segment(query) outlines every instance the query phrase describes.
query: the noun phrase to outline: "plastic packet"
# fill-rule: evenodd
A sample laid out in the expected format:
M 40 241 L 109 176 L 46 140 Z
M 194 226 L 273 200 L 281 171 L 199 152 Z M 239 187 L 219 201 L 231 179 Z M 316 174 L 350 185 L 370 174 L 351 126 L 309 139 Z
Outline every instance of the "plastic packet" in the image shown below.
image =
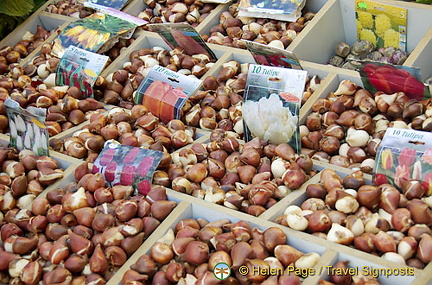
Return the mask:
M 374 171 L 374 183 L 377 185 L 388 183 L 394 185 L 406 195 L 408 199 L 419 198 L 425 195 L 429 197 L 432 193 L 432 133 L 428 132 L 406 129 L 388 128 L 378 150 L 376 157 Z

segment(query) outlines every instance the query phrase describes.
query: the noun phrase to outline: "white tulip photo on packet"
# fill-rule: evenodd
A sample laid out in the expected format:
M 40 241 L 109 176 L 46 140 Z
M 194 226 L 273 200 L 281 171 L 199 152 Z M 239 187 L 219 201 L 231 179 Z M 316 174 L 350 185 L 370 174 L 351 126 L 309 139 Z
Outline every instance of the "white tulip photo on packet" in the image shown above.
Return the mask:
M 243 101 L 242 111 L 244 126 L 245 141 L 250 141 L 254 136 L 273 144 L 287 143 L 292 146 L 295 151 L 299 153 L 301 149 L 301 144 L 299 134 L 299 112 L 301 103 L 301 99 L 306 82 L 307 72 L 303 70 L 298 70 L 250 64 Z
M 29 107 L 26 109 L 21 108 L 17 102 L 9 98 L 5 100 L 5 105 L 8 118 L 10 133 L 10 141 L 9 146 L 13 147 L 17 147 L 18 150 L 29 149 L 35 152 L 38 156 L 49 155 L 49 145 L 48 138 L 49 136 L 47 126 L 45 125 L 46 109 L 41 108 Z

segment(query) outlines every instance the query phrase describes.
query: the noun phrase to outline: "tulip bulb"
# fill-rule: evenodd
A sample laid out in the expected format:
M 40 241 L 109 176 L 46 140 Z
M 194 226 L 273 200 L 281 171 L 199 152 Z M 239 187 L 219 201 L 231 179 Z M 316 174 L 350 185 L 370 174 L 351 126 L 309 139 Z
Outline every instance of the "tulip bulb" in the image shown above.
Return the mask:
M 298 268 L 311 268 L 315 266 L 319 260 L 320 256 L 318 253 L 312 252 L 310 253 L 308 253 L 300 257 L 295 263 L 295 267 Z
M 300 231 L 304 231 L 308 226 L 308 221 L 304 216 L 297 214 L 287 214 L 286 218 L 288 226 L 293 229 Z
M 333 223 L 327 235 L 327 240 L 333 242 L 346 245 L 351 244 L 354 239 L 354 235 L 350 230 L 345 227 L 344 227 L 340 225 L 341 224 Z
M 404 259 L 401 255 L 394 252 L 386 252 L 380 257 L 382 258 L 389 261 L 402 265 L 406 265 L 406 263 Z
M 89 203 L 86 196 L 84 187 L 80 187 L 75 193 L 68 193 L 63 197 L 62 202 L 64 209 L 68 212 L 73 212 L 73 211 L 83 207 L 88 207 Z
M 347 132 L 346 141 L 351 147 L 362 147 L 366 146 L 370 138 L 369 134 L 366 131 L 362 130 L 357 130 L 353 128 L 349 128 Z
M 337 89 L 334 93 L 336 95 L 352 95 L 355 93 L 357 89 L 357 85 L 349 80 L 342 80 L 339 85 Z

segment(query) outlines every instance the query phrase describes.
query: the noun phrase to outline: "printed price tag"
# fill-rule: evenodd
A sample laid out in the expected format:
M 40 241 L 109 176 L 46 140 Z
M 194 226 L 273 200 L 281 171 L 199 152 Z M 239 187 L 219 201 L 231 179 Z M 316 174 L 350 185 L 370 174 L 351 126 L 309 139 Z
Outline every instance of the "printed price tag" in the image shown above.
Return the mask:
M 94 173 L 100 172 L 109 186 L 118 185 L 132 185 L 137 193 L 145 195 L 150 191 L 152 182 L 152 177 L 162 158 L 163 152 L 112 143 L 106 143 L 106 144 L 94 163 L 92 171 Z
M 46 109 L 41 108 L 29 107 L 26 109 L 21 108 L 17 102 L 9 98 L 5 99 L 5 105 L 9 124 L 10 134 L 10 146 L 17 147 L 18 150 L 29 149 L 35 152 L 38 156 L 49 155 L 48 137 L 49 137 L 47 126 L 45 125 Z
M 141 104 L 147 107 L 155 116 L 159 117 L 162 122 L 166 124 L 173 119 L 180 119 L 182 114 L 181 110 L 187 99 L 201 86 L 202 81 L 173 71 L 162 66 L 156 65 L 149 72 L 136 91 L 134 97 L 135 104 Z
M 56 70 L 56 85 L 63 86 L 61 85 L 75 86 L 80 89 L 85 97 L 93 97 L 93 86 L 98 76 L 102 71 L 108 60 L 108 56 L 101 55 L 84 50 L 74 46 L 68 46 L 64 55 L 60 60 Z

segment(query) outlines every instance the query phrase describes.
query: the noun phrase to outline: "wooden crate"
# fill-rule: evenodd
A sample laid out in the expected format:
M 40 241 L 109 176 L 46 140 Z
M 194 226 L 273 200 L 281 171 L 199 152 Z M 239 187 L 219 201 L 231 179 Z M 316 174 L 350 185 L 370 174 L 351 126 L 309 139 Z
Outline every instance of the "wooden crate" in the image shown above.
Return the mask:
M 351 45 L 355 42 L 357 34 L 356 29 L 354 1 L 333 0 L 329 0 L 323 7 L 318 15 L 316 21 L 312 21 L 298 37 L 296 37 L 288 49 L 294 52 L 300 59 L 314 62 L 322 64 L 326 64 L 330 58 L 334 53 L 334 48 L 338 42 L 346 42 Z M 408 21 L 407 26 L 407 51 L 412 52 L 425 35 L 428 30 L 432 25 L 432 6 L 400 1 L 386 0 L 376 0 L 384 4 L 390 4 L 408 9 L 407 17 Z
M 350 261 L 350 267 L 359 268 L 360 272 L 363 266 L 368 266 L 374 268 L 408 268 L 408 266 L 403 266 L 374 255 L 363 252 L 354 248 L 326 241 L 325 240 L 327 248 L 331 250 L 333 254 L 329 266 L 333 266 L 338 261 L 342 261 L 346 260 Z M 274 206 L 269 209 L 259 217 L 269 221 L 273 221 L 278 217 L 282 215 L 287 207 L 291 205 L 295 205 L 300 206 L 307 198 L 305 191 L 308 185 L 318 183 L 320 179 L 318 174 L 304 184 L 301 188 L 287 196 Z M 413 268 L 414 275 L 393 275 L 386 278 L 380 274 L 378 279 L 381 284 L 410 284 L 415 280 L 420 281 L 419 276 L 428 276 L 429 280 L 432 276 L 428 270 L 432 264 L 431 262 L 424 270 Z M 334 169 L 342 178 L 353 172 L 350 170 L 338 167 L 340 168 Z M 319 277 L 323 279 L 328 279 L 327 269 L 323 269 Z M 371 185 L 372 177 L 366 174 L 364 177 L 367 185 Z M 329 167 L 324 164 L 323 167 L 328 169 Z M 332 164 L 330 168 L 334 168 Z
M 50 15 L 43 15 L 35 13 L 31 16 L 14 30 L 14 31 L 4 38 L 0 43 L 0 47 L 7 46 L 7 45 L 12 46 L 19 42 L 24 34 L 28 31 L 34 34 L 37 28 L 37 24 L 41 26 L 48 31 L 52 31 L 52 33 L 45 42 L 48 42 L 56 36 L 55 30 L 67 22 L 63 17 L 52 16 Z
M 74 173 L 75 169 L 81 164 L 81 161 L 74 158 L 54 151 L 50 151 L 49 156 L 55 159 L 58 163 L 60 168 L 63 169 L 63 178 L 56 181 L 52 184 L 46 187 L 44 191 L 40 195 L 58 187 L 58 186 L 62 184 L 65 178 Z M 9 135 L 0 134 L 0 145 L 5 146 L 9 145 Z M 31 205 L 28 205 L 27 209 L 31 210 Z
M 327 265 L 328 251 L 325 244 L 320 240 L 312 236 L 305 235 L 302 233 L 293 231 L 270 222 L 228 209 L 221 211 L 216 205 L 208 204 L 195 198 L 191 198 L 181 203 L 170 214 L 176 218 L 165 220 L 142 245 L 128 260 L 108 283 L 109 285 L 120 284 L 123 275 L 140 256 L 149 252 L 153 244 L 170 229 L 174 229 L 175 225 L 181 220 L 191 218 L 195 219 L 202 218 L 211 222 L 222 219 L 227 219 L 233 222 L 237 222 L 241 220 L 245 221 L 253 228 L 264 230 L 270 227 L 279 227 L 287 234 L 287 243 L 301 251 L 306 252 L 318 252 L 321 256 L 320 260 L 314 268 L 318 272 L 321 267 Z M 316 284 L 315 280 L 317 276 L 309 276 L 303 284 Z
M 419 67 L 422 72 L 422 81 L 432 76 L 432 61 L 431 63 L 432 57 L 432 28 L 430 28 L 414 49 L 411 54 L 407 59 L 404 64 L 404 66 L 408 66 Z M 431 92 L 432 94 L 432 89 Z
M 138 38 L 115 60 L 101 73 L 101 76 L 106 77 L 111 73 L 112 73 L 123 68 L 124 63 L 129 62 L 129 56 L 131 52 L 143 48 L 161 47 L 167 50 L 171 50 L 168 44 L 158 34 L 151 32 L 143 31 L 139 33 Z M 216 56 L 218 58 L 222 57 L 228 50 L 224 47 L 220 48 L 216 45 L 209 45 L 212 49 Z M 207 75 L 205 74 L 202 78 L 203 78 Z

